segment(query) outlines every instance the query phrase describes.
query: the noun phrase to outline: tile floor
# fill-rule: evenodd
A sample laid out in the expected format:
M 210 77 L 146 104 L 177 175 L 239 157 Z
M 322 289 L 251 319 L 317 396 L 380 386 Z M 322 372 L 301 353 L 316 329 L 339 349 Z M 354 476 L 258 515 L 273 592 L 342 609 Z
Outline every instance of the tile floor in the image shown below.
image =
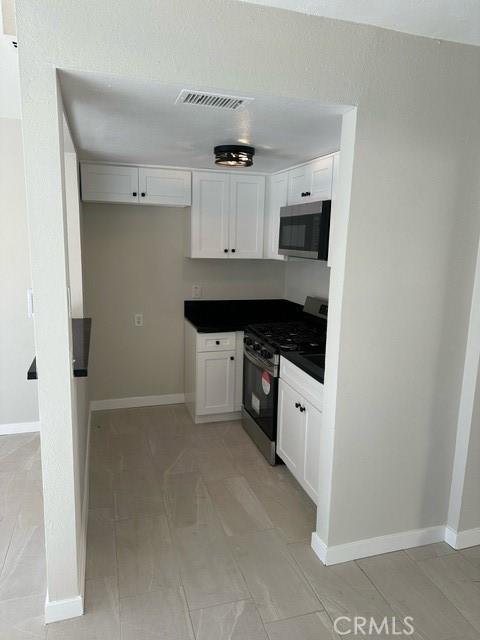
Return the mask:
M 0 639 L 13 640 L 40 638 L 47 640 L 328 640 L 353 636 L 333 634 L 332 620 L 339 616 L 374 616 L 379 625 L 384 617 L 414 617 L 417 640 L 480 640 L 480 546 L 458 553 L 443 543 L 324 568 L 309 547 L 310 535 L 315 526 L 315 508 L 284 467 L 270 468 L 236 422 L 208 425 L 193 425 L 183 405 L 95 413 L 92 420 L 90 487 L 90 509 L 87 554 L 86 616 L 43 627 L 44 571 L 38 435 L 0 437 Z M 392 638 L 391 632 L 369 637 Z

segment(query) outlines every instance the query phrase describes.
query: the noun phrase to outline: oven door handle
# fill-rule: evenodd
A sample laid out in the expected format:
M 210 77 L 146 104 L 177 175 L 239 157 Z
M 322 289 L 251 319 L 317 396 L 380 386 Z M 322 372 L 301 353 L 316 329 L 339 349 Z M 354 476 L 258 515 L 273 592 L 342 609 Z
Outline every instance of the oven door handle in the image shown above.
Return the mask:
M 248 360 L 254 365 L 266 371 L 275 377 L 273 365 L 266 363 L 255 356 L 250 352 L 244 349 L 244 357 Z

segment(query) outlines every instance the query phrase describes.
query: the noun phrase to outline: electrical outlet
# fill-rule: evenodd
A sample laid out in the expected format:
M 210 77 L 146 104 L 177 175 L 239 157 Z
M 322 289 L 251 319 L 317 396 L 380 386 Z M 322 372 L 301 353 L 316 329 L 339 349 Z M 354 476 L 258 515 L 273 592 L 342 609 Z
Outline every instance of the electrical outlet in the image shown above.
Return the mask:
M 136 327 L 142 327 L 144 323 L 143 318 L 143 313 L 136 313 L 134 317 L 134 323 Z
M 192 286 L 192 298 L 197 299 L 201 298 L 202 296 L 202 289 L 200 285 L 196 284 L 195 284 L 193 285 Z

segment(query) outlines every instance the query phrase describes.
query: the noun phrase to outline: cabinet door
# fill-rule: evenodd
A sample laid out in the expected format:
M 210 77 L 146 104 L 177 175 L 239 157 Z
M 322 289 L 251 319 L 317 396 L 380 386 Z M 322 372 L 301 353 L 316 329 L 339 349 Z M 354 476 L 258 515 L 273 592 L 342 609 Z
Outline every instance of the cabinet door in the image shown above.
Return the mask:
M 228 213 L 229 175 L 224 173 L 204 172 L 193 172 L 192 180 L 193 186 L 190 232 L 191 236 L 191 243 L 190 258 L 226 258 L 229 254 L 229 218 Z
M 282 380 L 280 379 L 279 384 L 278 407 L 277 442 L 277 453 L 300 483 L 303 479 L 305 439 L 305 412 L 301 412 L 299 407 L 303 404 L 300 396 L 295 390 Z
M 304 466 L 303 480 L 302 485 L 315 503 L 318 501 L 319 481 L 320 440 L 321 436 L 322 417 L 322 413 L 309 403 L 306 402 L 302 405 L 305 406 L 305 443 Z
M 263 257 L 263 238 L 265 195 L 265 180 L 264 176 L 245 175 L 230 175 L 230 200 L 229 257 L 234 258 L 240 258 L 247 259 Z
M 244 358 L 243 354 L 244 346 L 244 332 L 242 331 L 236 333 L 236 354 L 235 385 L 234 411 L 240 411 L 243 403 L 243 372 Z
M 302 166 L 288 172 L 288 205 L 298 204 L 305 202 L 305 196 L 301 195 L 307 191 L 308 171 L 307 164 Z
M 236 351 L 224 351 L 222 352 L 205 352 L 197 354 L 197 375 L 196 414 L 203 415 L 222 413 L 229 413 L 234 411 Z
M 158 168 L 139 168 L 139 192 L 140 196 L 139 201 L 142 204 L 149 204 L 175 206 L 189 206 L 191 203 L 191 175 L 190 171 L 173 170 Z
M 109 202 L 122 203 L 138 203 L 138 167 L 106 165 L 86 163 L 81 163 L 81 192 L 83 201 Z
M 285 260 L 286 257 L 278 254 L 280 216 L 280 208 L 287 205 L 288 189 L 288 171 L 268 178 L 268 184 L 266 201 L 265 220 L 264 251 L 264 257 L 271 259 Z
M 328 199 L 331 199 L 332 190 L 333 156 L 324 158 L 320 158 L 312 162 L 307 165 L 307 191 L 310 195 L 302 200 L 306 202 Z

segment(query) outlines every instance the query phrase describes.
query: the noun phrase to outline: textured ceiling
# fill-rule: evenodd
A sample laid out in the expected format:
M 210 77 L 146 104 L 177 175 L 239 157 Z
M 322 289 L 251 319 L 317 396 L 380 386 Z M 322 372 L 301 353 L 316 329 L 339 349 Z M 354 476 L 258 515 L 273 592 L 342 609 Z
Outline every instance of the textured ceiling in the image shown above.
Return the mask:
M 80 158 L 90 160 L 145 164 L 161 164 L 202 168 L 214 168 L 213 147 L 218 144 L 243 143 L 255 146 L 256 152 L 253 170 L 264 172 L 273 172 L 339 149 L 341 116 L 349 107 L 321 105 L 317 102 L 261 96 L 255 96 L 253 101 L 239 111 L 228 111 L 175 103 L 181 88 L 200 89 L 201 87 L 148 84 L 129 79 L 99 75 L 61 72 L 60 79 L 64 104 L 72 135 Z

